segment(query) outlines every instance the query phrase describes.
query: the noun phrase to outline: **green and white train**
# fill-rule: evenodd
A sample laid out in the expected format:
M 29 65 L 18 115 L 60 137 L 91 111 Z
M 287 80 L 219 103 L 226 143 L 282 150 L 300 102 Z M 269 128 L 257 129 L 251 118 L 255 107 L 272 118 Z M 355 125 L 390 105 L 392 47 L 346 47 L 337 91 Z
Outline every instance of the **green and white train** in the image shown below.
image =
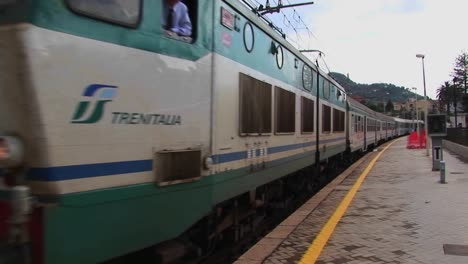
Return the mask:
M 0 172 L 1 176 L 0 233 L 0 261 L 30 261 L 47 264 L 99 263 L 163 243 L 188 240 L 203 253 L 217 240 L 231 236 L 237 240 L 255 216 L 285 192 L 282 182 L 307 182 L 292 191 L 297 192 L 324 177 L 313 173 L 302 173 L 319 162 L 324 165 L 341 161 L 345 155 L 363 151 L 379 142 L 408 132 L 406 121 L 380 115 L 347 98 L 344 89 L 297 50 L 246 5 L 237 0 L 187 0 L 193 27 L 192 37 L 176 37 L 162 29 L 162 0 L 0 0 Z

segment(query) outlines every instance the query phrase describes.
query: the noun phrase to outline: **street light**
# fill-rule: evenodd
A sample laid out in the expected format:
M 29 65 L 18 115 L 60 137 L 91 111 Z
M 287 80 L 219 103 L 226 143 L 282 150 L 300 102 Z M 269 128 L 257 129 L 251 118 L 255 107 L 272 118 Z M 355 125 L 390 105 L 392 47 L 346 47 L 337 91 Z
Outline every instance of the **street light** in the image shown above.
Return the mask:
M 414 114 L 414 118 L 416 121 L 415 127 L 417 130 L 418 135 L 420 135 L 419 123 L 417 111 L 417 95 L 416 93 L 417 89 L 418 88 L 414 87 L 410 89 L 414 90 L 415 98 L 414 105 L 413 103 Z
M 427 129 L 428 125 L 427 121 L 428 109 L 428 102 L 426 94 L 426 89 L 425 72 L 424 61 L 425 55 L 421 54 L 416 54 L 416 57 L 422 59 L 423 78 L 424 91 L 425 107 L 425 121 L 424 119 L 425 125 L 425 129 L 427 134 Z M 429 142 L 426 138 L 426 156 L 429 156 Z

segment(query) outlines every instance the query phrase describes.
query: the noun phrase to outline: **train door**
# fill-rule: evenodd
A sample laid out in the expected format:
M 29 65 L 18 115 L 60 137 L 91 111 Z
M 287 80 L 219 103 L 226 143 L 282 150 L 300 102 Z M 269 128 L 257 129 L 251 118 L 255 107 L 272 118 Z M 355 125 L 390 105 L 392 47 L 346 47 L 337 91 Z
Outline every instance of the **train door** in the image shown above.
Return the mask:
M 376 146 L 379 140 L 380 134 L 380 132 L 378 128 L 379 127 L 379 123 L 376 119 L 374 122 L 375 141 L 375 146 Z
M 385 139 L 388 140 L 389 139 L 388 130 L 388 124 L 390 123 L 386 122 L 385 123 Z
M 377 121 L 378 140 L 377 140 L 378 142 L 381 141 L 382 136 L 381 133 L 381 121 Z
M 378 141 L 378 135 L 377 137 L 378 128 L 377 130 L 378 121 L 376 120 L 374 120 L 373 123 L 374 136 L 375 136 L 374 142 L 374 146 L 376 146 Z

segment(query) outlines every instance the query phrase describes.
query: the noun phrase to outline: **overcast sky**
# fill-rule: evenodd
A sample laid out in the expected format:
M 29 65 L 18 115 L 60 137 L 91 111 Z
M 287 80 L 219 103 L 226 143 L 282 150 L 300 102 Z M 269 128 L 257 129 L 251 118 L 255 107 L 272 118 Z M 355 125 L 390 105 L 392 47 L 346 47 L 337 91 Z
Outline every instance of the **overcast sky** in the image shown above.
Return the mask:
M 291 38 L 300 43 L 300 48 L 319 49 L 325 53 L 325 60 L 331 70 L 349 75 L 352 80 L 359 83 L 389 83 L 410 88 L 415 86 L 419 94 L 423 95 L 422 60 L 415 57 L 417 53 L 425 54 L 426 87 L 428 96 L 435 98 L 436 90 L 442 83 L 451 79 L 450 75 L 453 68 L 456 56 L 463 51 L 468 51 L 468 1 L 464 0 L 316 0 L 314 5 L 296 8 L 314 35 L 309 38 L 306 30 L 302 30 L 298 40 L 295 34 L 288 34 Z M 292 30 L 284 24 L 284 17 L 280 14 L 271 14 L 271 18 L 286 31 Z M 292 9 L 283 11 L 288 15 L 292 24 L 299 26 L 297 16 L 293 17 Z M 288 0 L 293 3 L 305 2 L 308 0 Z M 287 0 L 283 0 L 283 4 L 288 4 Z

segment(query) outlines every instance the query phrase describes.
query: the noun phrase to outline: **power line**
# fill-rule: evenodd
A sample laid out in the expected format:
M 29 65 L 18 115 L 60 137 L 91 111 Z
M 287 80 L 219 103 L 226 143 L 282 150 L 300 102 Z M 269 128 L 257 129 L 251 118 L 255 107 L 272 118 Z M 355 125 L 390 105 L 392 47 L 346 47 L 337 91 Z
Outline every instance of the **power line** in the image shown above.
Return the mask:
M 260 13 L 258 13 L 261 18 L 267 23 L 274 28 L 284 37 L 291 43 L 299 50 L 301 50 L 304 43 L 301 35 L 301 31 L 305 31 L 307 34 L 307 48 L 310 48 L 310 39 L 313 38 L 318 42 L 320 42 L 315 34 L 311 31 L 309 27 L 306 23 L 301 15 L 296 8 L 292 7 L 292 14 L 288 14 L 280 8 L 273 10 L 283 16 L 281 20 L 285 28 L 288 28 L 289 34 L 285 34 L 285 32 L 279 28 L 275 26 L 273 26 L 273 22 Z M 330 69 L 323 56 L 317 56 L 312 60 L 316 60 L 320 59 L 328 71 L 330 73 Z M 256 4 L 255 11 L 257 11 L 260 7 L 264 9 L 263 4 L 257 0 L 253 0 Z M 272 0 L 272 2 L 276 7 L 282 6 L 282 0 Z M 266 0 L 265 4 L 266 8 L 270 8 L 270 1 Z M 289 5 L 294 5 L 290 0 L 286 0 Z M 248 1 L 252 3 L 252 0 L 248 0 Z M 306 56 L 311 54 L 305 54 Z

